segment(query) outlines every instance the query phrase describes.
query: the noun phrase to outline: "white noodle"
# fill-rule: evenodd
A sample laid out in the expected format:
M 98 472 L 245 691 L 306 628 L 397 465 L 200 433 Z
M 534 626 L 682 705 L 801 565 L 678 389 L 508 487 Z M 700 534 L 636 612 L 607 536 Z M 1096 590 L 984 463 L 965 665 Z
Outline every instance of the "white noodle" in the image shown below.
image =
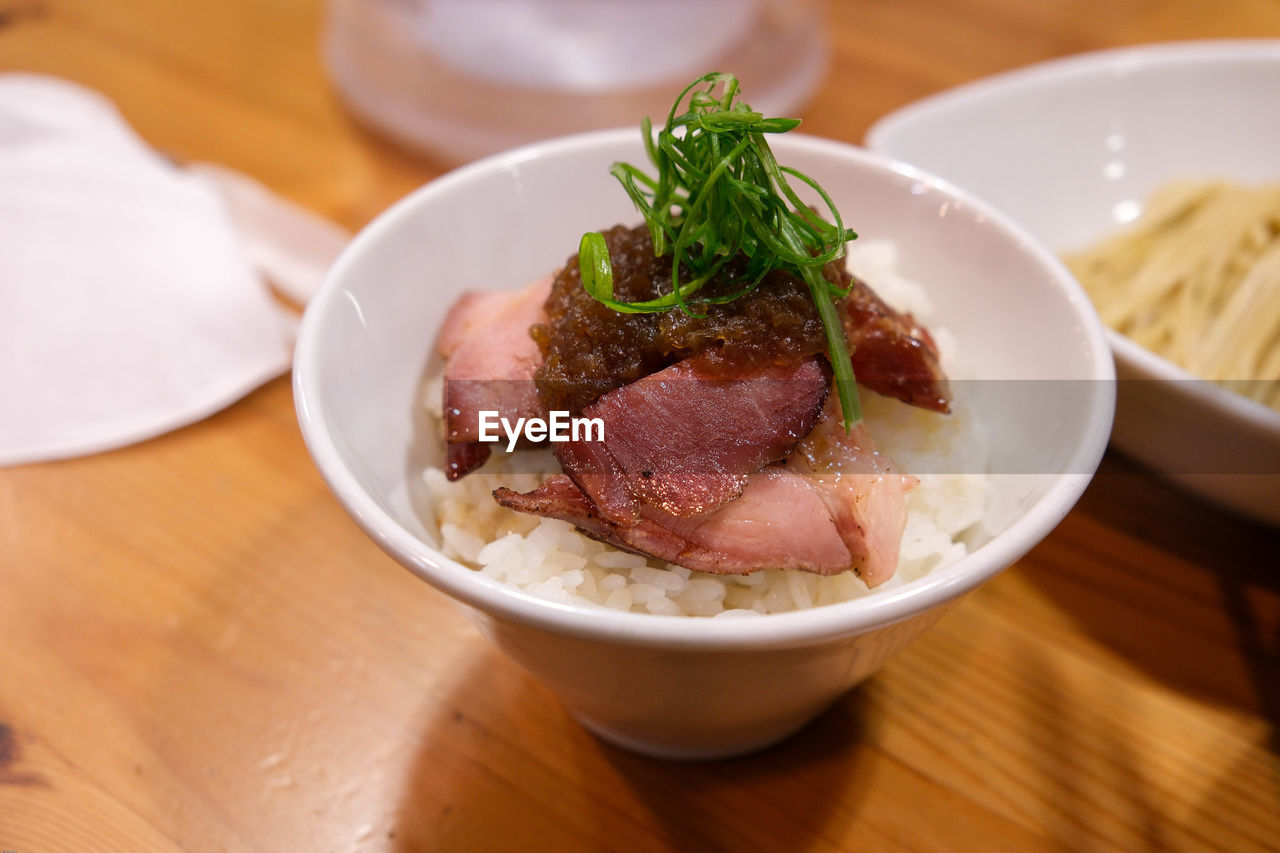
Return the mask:
M 1280 184 L 1250 188 L 1226 182 L 1180 182 L 1164 187 L 1150 199 L 1144 214 L 1134 225 L 1086 250 L 1066 256 L 1065 261 L 1093 299 L 1105 323 L 1140 344 L 1202 378 L 1224 383 L 1270 407 L 1280 409 L 1280 268 Z

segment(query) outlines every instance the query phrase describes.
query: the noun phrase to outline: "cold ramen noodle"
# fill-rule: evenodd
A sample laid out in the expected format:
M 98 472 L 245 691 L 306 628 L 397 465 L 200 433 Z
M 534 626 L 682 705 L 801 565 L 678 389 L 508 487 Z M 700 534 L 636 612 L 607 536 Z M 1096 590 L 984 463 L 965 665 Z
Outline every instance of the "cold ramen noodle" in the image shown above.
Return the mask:
M 1251 187 L 1220 181 L 1183 181 L 1167 184 L 1149 199 L 1143 216 L 1126 229 L 1085 250 L 1065 256 L 1065 262 L 1089 293 L 1105 323 L 1140 344 L 1201 378 L 1217 382 L 1280 411 L 1280 183 Z
M 963 532 L 982 518 L 987 480 L 973 467 L 979 435 L 943 369 L 955 359 L 948 334 L 922 326 L 930 311 L 924 290 L 898 276 L 891 243 L 858 243 L 815 181 L 776 162 L 764 138 L 796 126 L 793 120 L 764 118 L 737 99 L 737 82 L 729 75 L 707 75 L 682 93 L 661 131 L 642 127 L 656 176 L 619 163 L 612 170 L 644 216 L 644 224 L 588 233 L 563 269 L 516 292 L 468 293 L 452 307 L 436 343 L 445 367 L 426 395 L 438 414 L 445 448 L 444 467 L 425 471 L 444 551 L 499 580 L 552 600 L 660 614 L 713 616 L 778 612 L 837 602 L 908 580 L 964 556 Z M 801 202 L 791 183 L 809 186 L 823 202 L 815 209 Z

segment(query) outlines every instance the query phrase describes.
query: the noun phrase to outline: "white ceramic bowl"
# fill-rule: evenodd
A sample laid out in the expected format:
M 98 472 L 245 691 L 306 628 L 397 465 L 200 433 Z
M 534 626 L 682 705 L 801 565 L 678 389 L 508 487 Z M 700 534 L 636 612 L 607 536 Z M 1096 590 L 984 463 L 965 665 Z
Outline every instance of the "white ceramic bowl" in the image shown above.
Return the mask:
M 564 264 L 584 231 L 639 219 L 607 169 L 614 160 L 642 161 L 639 133 L 624 129 L 553 140 L 472 164 L 423 187 L 377 219 L 352 242 L 307 310 L 297 345 L 294 379 L 298 413 L 306 441 L 321 473 L 353 517 L 387 552 L 424 579 L 465 605 L 482 631 L 553 690 L 585 725 L 613 742 L 656 755 L 691 758 L 730 755 L 763 746 L 799 728 L 939 616 L 946 605 L 1016 561 L 1060 521 L 1087 485 L 1105 446 L 1113 412 L 1113 366 L 1100 325 L 1077 284 L 1052 256 L 1000 215 L 930 176 L 850 146 L 793 135 L 774 142 L 779 158 L 819 179 L 863 235 L 897 240 L 904 274 L 929 283 L 940 320 L 951 328 L 978 376 L 1009 381 L 993 387 L 1055 389 L 1054 379 L 1077 391 L 1043 405 L 1005 405 L 997 392 L 980 416 L 992 432 L 995 470 L 1024 472 L 997 477 L 992 506 L 970 556 L 925 578 L 848 603 L 756 618 L 693 619 L 570 607 L 529 597 L 442 556 L 414 508 L 420 469 L 440 458 L 439 438 L 426 434 L 419 389 L 443 314 L 461 290 L 515 288 Z
M 996 206 L 1057 252 L 1081 248 L 1136 217 L 1149 193 L 1163 182 L 1180 177 L 1227 177 L 1249 182 L 1280 180 L 1280 39 L 1162 44 L 1092 53 L 1012 71 L 930 97 L 888 115 L 871 128 L 866 141 L 872 149 L 938 173 Z M 1198 379 L 1119 334 L 1108 331 L 1120 382 L 1113 444 L 1193 492 L 1254 519 L 1280 526 L 1280 413 Z

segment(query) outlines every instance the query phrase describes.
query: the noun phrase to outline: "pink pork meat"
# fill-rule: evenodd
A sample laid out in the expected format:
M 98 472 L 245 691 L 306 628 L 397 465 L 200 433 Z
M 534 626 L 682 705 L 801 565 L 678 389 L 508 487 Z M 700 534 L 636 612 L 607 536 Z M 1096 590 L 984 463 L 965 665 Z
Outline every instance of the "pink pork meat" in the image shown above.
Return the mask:
M 606 394 L 583 411 L 583 416 L 602 420 L 603 440 L 557 443 L 556 454 L 565 472 L 610 523 L 634 524 L 639 521 L 642 507 L 651 505 L 676 518 L 704 514 L 741 496 L 750 474 L 787 455 L 817 424 L 829 391 L 830 372 L 825 359 L 813 356 L 795 364 L 753 368 L 728 378 L 713 378 L 696 356 Z
M 514 421 L 517 417 L 547 417 L 532 378 L 543 357 L 529 333 L 530 326 L 546 321 L 545 303 L 553 280 L 549 276 L 513 293 L 468 293 L 457 301 L 446 317 L 437 342 L 438 351 L 445 358 L 444 379 L 444 403 L 446 450 L 446 474 L 453 481 L 482 464 L 489 457 L 490 445 L 479 442 L 479 411 L 496 411 Z
M 876 451 L 863 426 L 847 435 L 839 419 L 838 401 L 827 405 L 822 421 L 782 464 L 768 466 L 748 477 L 740 496 L 707 513 L 679 517 L 651 505 L 641 505 L 638 521 L 623 524 L 605 518 L 589 497 L 566 475 L 554 475 L 527 495 L 501 487 L 493 493 L 498 504 L 520 511 L 568 521 L 596 538 L 635 552 L 701 571 L 722 574 L 745 574 L 764 569 L 799 569 L 826 575 L 853 570 L 872 588 L 886 581 L 896 570 L 900 540 L 906 521 L 905 496 L 916 480 L 895 472 L 891 460 Z

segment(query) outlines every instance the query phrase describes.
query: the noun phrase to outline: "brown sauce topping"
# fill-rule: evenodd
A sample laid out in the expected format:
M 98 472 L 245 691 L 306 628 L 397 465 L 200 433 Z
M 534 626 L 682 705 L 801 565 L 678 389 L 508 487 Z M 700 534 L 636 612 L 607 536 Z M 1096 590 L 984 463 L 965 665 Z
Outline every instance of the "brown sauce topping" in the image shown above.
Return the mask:
M 729 375 L 744 366 L 793 363 L 826 349 L 824 330 L 805 283 L 789 273 L 774 270 L 752 293 L 722 305 L 691 303 L 690 308 L 706 317 L 693 317 L 678 309 L 650 314 L 623 314 L 598 302 L 583 289 L 576 254 L 557 276 L 546 304 L 549 320 L 530 329 L 546 359 L 534 377 L 547 408 L 569 410 L 575 414 L 607 392 L 633 382 L 691 356 L 705 353 L 708 366 Z M 643 225 L 631 229 L 618 225 L 604 233 L 613 266 L 615 299 L 635 303 L 671 292 L 671 256 L 655 258 L 649 229 Z M 708 298 L 732 293 L 745 286 L 743 263 L 731 263 L 697 294 Z M 823 274 L 844 289 L 852 280 L 837 261 L 827 266 Z

